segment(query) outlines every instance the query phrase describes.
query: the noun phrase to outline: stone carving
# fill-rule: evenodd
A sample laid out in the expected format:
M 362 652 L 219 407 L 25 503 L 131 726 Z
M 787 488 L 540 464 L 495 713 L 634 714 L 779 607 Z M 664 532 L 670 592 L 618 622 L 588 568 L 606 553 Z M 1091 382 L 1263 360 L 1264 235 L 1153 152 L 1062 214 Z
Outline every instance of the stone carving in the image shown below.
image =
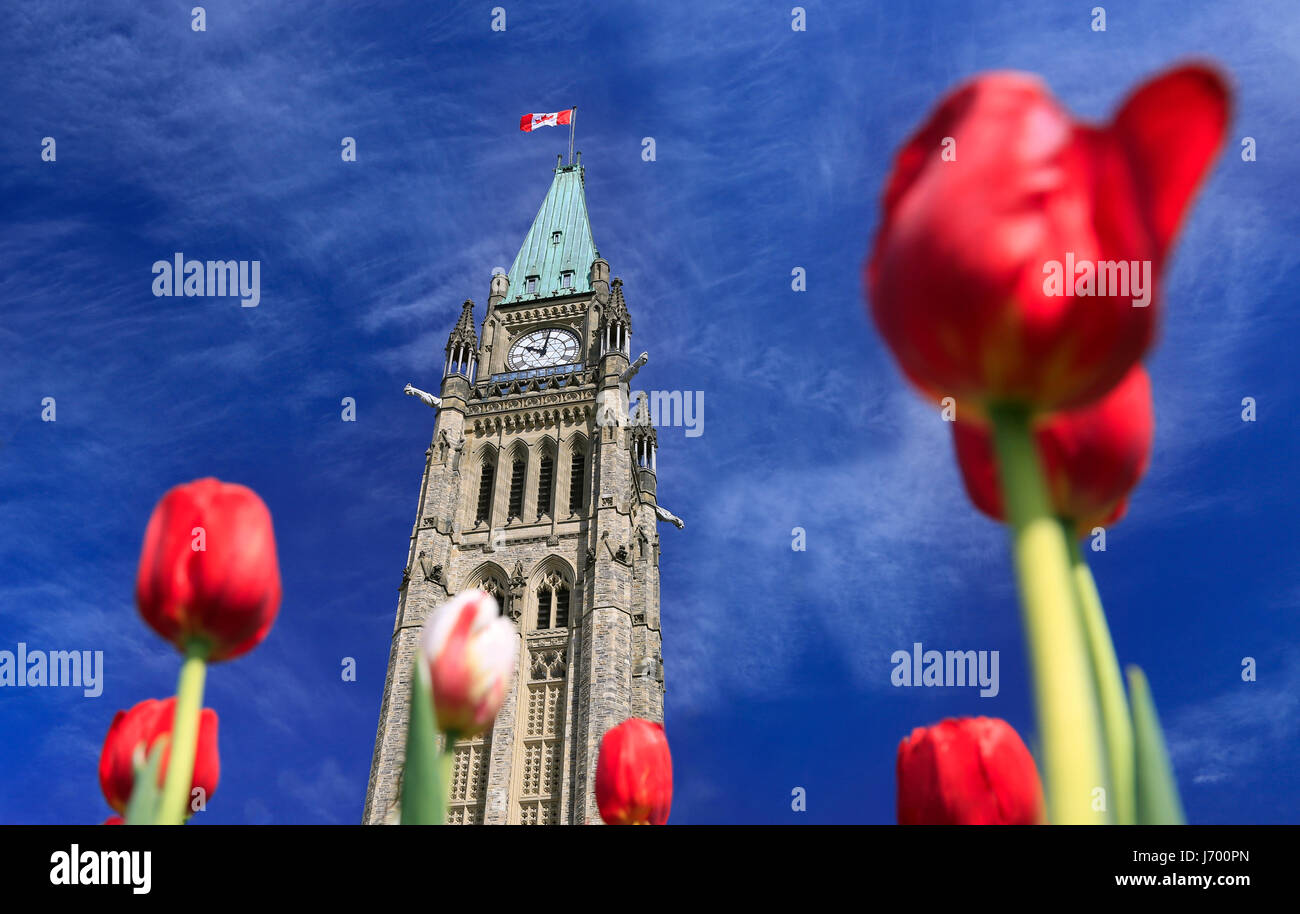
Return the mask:
M 678 529 L 684 529 L 684 521 L 661 506 L 655 504 L 654 510 L 658 518 L 672 523 Z
M 633 426 L 648 427 L 651 425 L 651 417 L 648 400 L 648 394 L 644 391 L 638 391 L 637 404 L 635 408 L 631 413 L 629 421 Z
M 628 383 L 648 361 L 648 352 L 642 352 L 638 358 L 625 370 L 620 374 L 619 383 Z
M 638 661 L 633 673 L 634 677 L 652 676 L 657 679 L 661 679 L 662 658 L 660 654 L 656 652 L 652 656 L 647 656 Z
M 534 654 L 530 677 L 532 681 L 538 681 L 550 679 L 561 679 L 565 676 L 567 664 L 563 652 L 556 650 L 545 650 Z
M 416 388 L 411 384 L 407 383 L 404 389 L 404 393 L 409 396 L 413 396 L 417 397 L 428 406 L 436 409 L 440 407 L 441 403 L 441 399 L 420 389 Z
M 510 581 L 508 606 L 507 613 L 513 621 L 518 621 L 521 615 L 525 597 L 526 581 L 522 562 L 517 562 Z
M 452 447 L 453 454 L 452 469 L 452 473 L 459 473 L 460 460 L 463 449 L 466 443 L 466 438 L 462 435 L 456 443 Z
M 418 555 L 420 564 L 426 581 L 438 584 L 444 584 L 443 573 L 443 566 L 433 562 L 432 558 L 428 557 L 425 551 L 421 550 Z

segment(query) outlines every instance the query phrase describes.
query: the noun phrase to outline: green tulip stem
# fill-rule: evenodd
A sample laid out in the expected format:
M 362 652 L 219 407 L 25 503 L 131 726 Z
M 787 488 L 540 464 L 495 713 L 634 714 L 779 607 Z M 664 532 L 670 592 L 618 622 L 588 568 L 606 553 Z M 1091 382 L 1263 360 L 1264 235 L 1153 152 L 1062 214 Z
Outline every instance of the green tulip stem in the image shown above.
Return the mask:
M 445 822 L 454 738 L 448 734 L 444 753 L 439 753 L 437 746 L 438 733 L 427 664 L 417 658 L 413 676 L 402 785 L 400 822 L 405 825 L 441 825 Z
M 1106 804 L 1097 804 L 1097 789 L 1108 790 L 1101 722 L 1089 655 L 1076 604 L 1066 538 L 1051 511 L 1032 432 L 1030 412 L 1022 406 L 1001 404 L 991 407 L 995 449 L 1021 600 L 1023 621 L 1033 677 L 1049 821 L 1055 824 L 1104 824 L 1111 821 Z
M 197 747 L 200 715 L 203 699 L 208 645 L 200 641 L 192 641 L 187 645 L 186 656 L 181 668 L 171 734 L 171 747 L 156 824 L 183 824 L 188 813 Z
M 1136 824 L 1136 794 L 1133 723 L 1115 650 L 1094 578 L 1081 552 L 1073 524 L 1063 520 L 1062 527 L 1069 545 L 1073 576 L 1096 682 L 1107 748 L 1115 814 L 1118 824 Z

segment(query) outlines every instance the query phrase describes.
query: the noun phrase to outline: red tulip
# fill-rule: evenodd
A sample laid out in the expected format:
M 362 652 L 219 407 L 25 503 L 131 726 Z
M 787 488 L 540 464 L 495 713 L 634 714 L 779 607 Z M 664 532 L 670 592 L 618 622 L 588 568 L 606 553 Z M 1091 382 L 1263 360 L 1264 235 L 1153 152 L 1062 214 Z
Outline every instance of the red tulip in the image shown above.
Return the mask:
M 460 592 L 451 600 L 437 608 L 425 623 L 422 650 L 429 671 L 433 703 L 439 729 L 461 738 L 474 736 L 490 727 L 503 704 L 517 664 L 519 639 L 512 624 L 499 614 L 498 604 L 490 594 L 480 590 Z
M 113 815 L 106 818 L 102 825 L 124 825 L 125 821 L 121 816 Z
M 137 577 L 136 598 L 142 615 L 154 630 L 184 652 L 192 639 L 208 643 L 208 661 L 228 660 L 246 653 L 263 640 L 273 624 L 281 599 L 281 585 L 270 513 L 258 495 L 246 487 L 208 478 L 176 487 L 166 493 L 155 508 L 146 531 Z
M 1181 218 L 1220 145 L 1228 118 L 1229 92 L 1221 75 L 1201 65 L 1172 70 L 1137 88 L 1108 125 L 1094 126 L 1074 121 L 1035 76 L 994 72 L 975 78 L 948 95 L 898 155 L 884 195 L 880 226 L 865 274 L 875 323 L 909 379 L 935 400 L 951 396 L 966 409 L 980 411 L 996 400 L 1047 410 L 1087 404 L 1114 386 L 1145 352 L 1154 334 L 1158 283 Z M 1121 262 L 1149 263 L 1149 282 L 1141 294 L 1108 270 L 1109 294 L 1072 294 L 1081 265 Z M 1078 264 L 1059 290 L 1045 286 L 1049 264 Z M 1134 300 L 1145 296 L 1151 306 L 1134 307 Z
M 1149 466 L 1154 420 L 1149 379 L 1144 369 L 1138 365 L 1114 389 L 1093 405 L 1044 417 L 1035 426 L 1035 436 L 1054 513 L 1073 522 L 1081 536 L 1096 526 L 1108 526 L 1124 515 L 1128 495 Z M 959 420 L 954 423 L 953 436 L 958 463 L 971 501 L 983 512 L 996 520 L 1004 520 L 1003 505 L 990 430 L 974 420 Z
M 134 784 L 134 757 L 137 747 L 142 747 L 146 758 L 159 737 L 171 734 L 176 701 L 175 696 L 162 700 L 148 699 L 139 703 L 127 711 L 119 710 L 114 717 L 104 743 L 99 764 L 99 777 L 102 791 L 111 808 L 124 815 Z M 200 714 L 197 748 L 192 788 L 203 788 L 205 797 L 211 797 L 219 782 L 220 764 L 217 746 L 218 718 L 214 710 L 205 707 Z M 170 756 L 170 745 L 163 749 L 158 783 L 161 788 Z
M 1045 817 L 1042 790 L 1034 760 L 1016 731 L 1003 719 L 980 717 L 945 720 L 929 728 L 918 727 L 900 742 L 897 759 L 897 823 L 907 825 L 944 824 L 1042 824 Z
M 606 732 L 600 744 L 595 785 L 597 802 L 601 817 L 606 824 L 617 825 L 648 824 L 661 825 L 667 822 L 672 798 L 672 760 L 662 725 L 638 718 L 631 718 Z

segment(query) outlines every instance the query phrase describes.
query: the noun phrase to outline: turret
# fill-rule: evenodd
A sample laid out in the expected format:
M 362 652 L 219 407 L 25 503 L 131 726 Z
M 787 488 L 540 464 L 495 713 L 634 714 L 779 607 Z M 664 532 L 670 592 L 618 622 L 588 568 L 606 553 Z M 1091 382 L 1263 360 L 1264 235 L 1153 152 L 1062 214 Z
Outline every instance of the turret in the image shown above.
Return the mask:
M 592 289 L 595 297 L 599 302 L 604 303 L 608 301 L 610 292 L 610 286 L 609 282 L 610 270 L 609 263 L 597 255 L 591 266 L 590 272 Z
M 654 498 L 657 493 L 657 434 L 652 424 L 648 404 L 644 394 L 639 400 L 631 417 L 630 425 L 629 446 L 637 474 L 640 490 Z
M 616 278 L 612 282 L 611 294 L 608 301 L 602 304 L 600 323 L 600 355 L 618 354 L 627 359 L 630 343 L 630 317 L 622 292 L 622 279 Z
M 495 272 L 492 277 L 490 285 L 490 293 L 488 301 L 488 317 L 490 317 L 495 309 L 505 298 L 508 293 L 510 284 L 508 275 L 503 272 Z
M 443 382 L 444 396 L 447 395 L 448 385 L 463 379 L 466 388 L 477 380 L 478 344 L 473 315 L 474 301 L 466 300 L 463 305 L 461 316 L 450 335 L 446 348 Z

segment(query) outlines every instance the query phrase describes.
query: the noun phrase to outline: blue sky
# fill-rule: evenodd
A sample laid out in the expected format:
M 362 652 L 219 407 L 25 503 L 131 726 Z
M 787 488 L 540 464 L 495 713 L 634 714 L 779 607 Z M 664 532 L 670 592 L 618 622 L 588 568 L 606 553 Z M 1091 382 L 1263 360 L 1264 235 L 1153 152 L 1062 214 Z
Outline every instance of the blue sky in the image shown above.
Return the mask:
M 205 34 L 190 31 L 190 3 L 10 3 L 0 20 L 0 202 L 0 647 L 104 650 L 107 680 L 99 699 L 71 689 L 0 689 L 0 822 L 97 822 L 108 813 L 96 782 L 97 753 L 114 710 L 174 690 L 178 658 L 140 623 L 131 596 L 140 539 L 151 507 L 169 486 L 210 474 L 260 491 L 275 516 L 286 599 L 270 639 L 249 656 L 211 669 L 206 702 L 221 714 L 222 782 L 205 815 L 209 823 L 359 822 L 402 568 L 433 414 L 400 393 L 405 382 L 436 390 L 446 336 L 467 296 L 483 305 L 492 268 L 508 267 L 545 191 L 568 131 L 518 132 L 520 114 L 576 106 L 593 235 L 625 287 L 645 388 L 704 391 L 704 435 L 660 430 L 659 499 L 688 523 L 660 531 L 667 728 L 675 759 L 674 822 L 892 822 L 894 749 L 910 728 L 960 713 L 1002 716 L 1032 739 L 1032 711 L 1004 533 L 968 506 L 952 459 L 947 426 L 904 385 L 863 310 L 859 269 L 875 228 L 880 188 L 895 148 L 948 86 L 986 68 L 1035 70 L 1079 116 L 1101 118 L 1142 78 L 1186 56 L 1209 56 L 1231 72 L 1238 98 L 1228 146 L 1189 219 L 1166 280 L 1162 335 L 1150 358 L 1158 423 L 1152 468 L 1094 565 L 1121 659 L 1145 667 L 1164 721 L 1192 822 L 1296 822 L 1300 808 L 1300 648 L 1294 342 L 1297 336 L 1300 18 L 1291 2 L 1109 5 L 1106 33 L 1091 32 L 1087 3 L 807 3 L 807 32 L 791 31 L 790 3 L 506 4 L 507 31 L 491 32 L 491 4 L 209 3 Z M 937 649 L 1000 650 L 1001 693 L 890 687 L 891 653 L 918 641 Z M 151 265 L 178 250 L 196 258 L 261 260 L 262 303 L 151 296 Z M 1235 150 L 1242 135 L 1256 137 L 1259 161 L 1243 164 Z M 358 163 L 340 161 L 341 137 L 357 138 Z M 1240 421 L 1242 397 L 1257 398 L 1259 421 Z M 358 422 L 340 422 L 341 398 L 356 398 Z M 1240 681 L 1244 656 L 1257 658 L 1258 682 Z M 806 788 L 807 813 L 790 811 L 792 788 Z M 357 658 L 358 682 L 340 681 L 345 656 Z M 790 290 L 793 267 L 807 269 L 807 292 Z M 44 136 L 57 139 L 57 162 L 40 160 Z M 57 421 L 41 422 L 42 398 L 56 398 Z M 792 527 L 807 529 L 807 551 L 791 550 Z M 642 138 L 656 139 L 656 162 L 641 160 Z

